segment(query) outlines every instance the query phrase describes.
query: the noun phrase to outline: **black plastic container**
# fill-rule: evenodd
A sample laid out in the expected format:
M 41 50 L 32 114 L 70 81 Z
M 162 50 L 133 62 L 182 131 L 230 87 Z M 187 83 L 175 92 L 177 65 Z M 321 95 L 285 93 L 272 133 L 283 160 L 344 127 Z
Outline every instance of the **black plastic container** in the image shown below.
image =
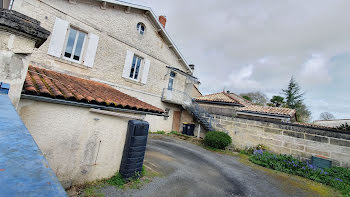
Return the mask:
M 187 134 L 187 124 L 183 123 L 183 127 L 182 134 L 188 135 Z
M 194 135 L 195 124 L 187 124 L 187 135 L 191 136 L 195 136 Z
M 130 120 L 128 123 L 128 127 L 126 139 L 120 169 L 120 173 L 124 179 L 126 179 L 137 176 L 141 174 L 146 148 L 148 133 L 149 127 L 149 123 L 145 121 L 137 120 Z

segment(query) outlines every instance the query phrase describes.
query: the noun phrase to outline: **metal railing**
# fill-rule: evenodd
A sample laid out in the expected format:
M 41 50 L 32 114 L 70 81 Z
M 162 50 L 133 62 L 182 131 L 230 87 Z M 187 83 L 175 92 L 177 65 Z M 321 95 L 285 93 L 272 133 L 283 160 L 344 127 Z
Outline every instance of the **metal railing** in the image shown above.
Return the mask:
M 215 121 L 213 116 L 205 109 L 198 104 L 195 100 L 195 98 L 193 98 L 185 92 L 174 89 L 170 89 L 164 88 L 163 91 L 162 97 L 162 101 L 164 101 L 177 104 L 181 104 L 184 108 L 192 113 L 198 121 L 199 122 L 209 130 L 213 129 L 212 123 Z

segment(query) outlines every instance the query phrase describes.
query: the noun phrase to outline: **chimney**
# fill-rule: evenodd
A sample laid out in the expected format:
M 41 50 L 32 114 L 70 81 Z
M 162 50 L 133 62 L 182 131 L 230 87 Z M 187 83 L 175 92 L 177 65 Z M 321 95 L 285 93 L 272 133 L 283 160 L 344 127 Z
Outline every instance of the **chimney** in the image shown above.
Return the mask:
M 190 64 L 189 67 L 192 69 L 190 70 L 194 70 L 195 65 L 194 64 Z
M 166 22 L 166 16 L 159 16 L 159 21 L 162 25 L 164 29 L 165 28 Z

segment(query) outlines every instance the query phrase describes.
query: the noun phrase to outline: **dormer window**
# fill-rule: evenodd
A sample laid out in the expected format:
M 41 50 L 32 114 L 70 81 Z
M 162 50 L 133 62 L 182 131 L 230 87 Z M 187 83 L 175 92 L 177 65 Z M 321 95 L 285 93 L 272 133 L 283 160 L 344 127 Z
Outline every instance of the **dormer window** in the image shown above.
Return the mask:
M 140 23 L 137 24 L 137 30 L 140 35 L 143 35 L 145 32 L 145 25 L 144 24 L 140 22 Z

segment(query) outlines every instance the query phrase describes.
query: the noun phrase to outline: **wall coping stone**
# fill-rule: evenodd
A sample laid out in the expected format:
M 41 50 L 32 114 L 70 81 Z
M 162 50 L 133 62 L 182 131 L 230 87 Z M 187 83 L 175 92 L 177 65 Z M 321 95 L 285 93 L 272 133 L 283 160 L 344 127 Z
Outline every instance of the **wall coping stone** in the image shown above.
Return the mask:
M 316 135 L 325 136 L 340 139 L 350 140 L 350 132 L 343 131 L 331 128 L 324 128 L 315 126 L 315 127 L 307 125 L 295 124 L 296 123 L 279 122 L 267 120 L 259 120 L 247 118 L 238 117 L 234 117 L 233 121 L 241 122 L 242 118 L 243 119 L 247 121 L 251 121 L 259 124 L 255 124 L 253 125 L 263 126 L 263 127 L 268 125 L 269 124 L 279 125 L 279 128 L 283 130 L 291 130 L 296 132 L 305 133 Z M 245 123 L 248 124 L 250 123 Z
M 0 29 L 3 29 L 13 33 L 22 35 L 30 38 L 36 40 L 35 47 L 38 48 L 45 42 L 50 34 L 50 31 L 47 30 L 40 26 L 40 22 L 39 21 L 22 14 L 16 11 L 12 10 L 4 9 L 0 9 Z

